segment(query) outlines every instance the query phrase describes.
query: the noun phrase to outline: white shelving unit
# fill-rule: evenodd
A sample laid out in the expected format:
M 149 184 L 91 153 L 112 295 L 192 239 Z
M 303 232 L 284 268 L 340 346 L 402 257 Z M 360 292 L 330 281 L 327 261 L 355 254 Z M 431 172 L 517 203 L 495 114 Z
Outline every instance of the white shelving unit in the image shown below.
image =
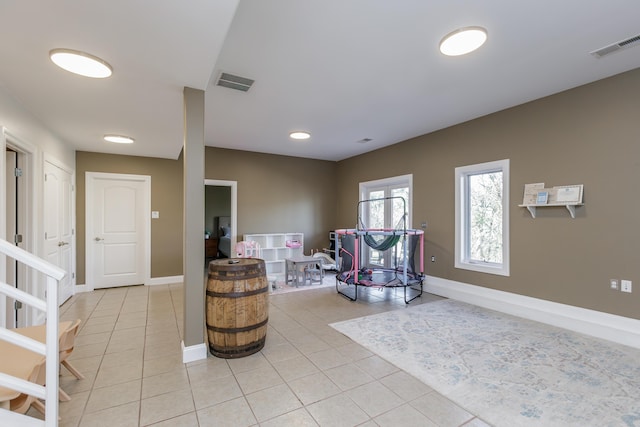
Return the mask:
M 302 256 L 304 253 L 304 237 L 303 233 L 272 233 L 268 234 L 244 234 L 244 241 L 255 241 L 260 245 L 261 251 L 261 257 L 265 262 L 267 276 L 276 276 L 279 280 L 283 278 L 285 274 L 285 259 L 297 256 Z M 298 245 L 291 245 L 292 242 L 298 242 L 299 247 L 289 247 Z
M 551 188 L 545 188 L 544 183 L 534 183 L 530 184 L 525 184 L 523 202 L 519 207 L 526 208 L 535 220 L 538 207 L 564 207 L 569 211 L 571 218 L 575 218 L 575 208 L 583 205 L 583 184 L 575 185 L 555 186 Z
M 575 208 L 579 206 L 583 206 L 583 203 L 553 203 L 549 204 L 545 204 L 525 205 L 519 205 L 519 207 L 523 207 L 527 208 L 531 215 L 535 220 L 536 216 L 536 209 L 540 207 L 555 207 L 559 206 L 564 207 L 570 212 L 571 217 L 575 219 Z

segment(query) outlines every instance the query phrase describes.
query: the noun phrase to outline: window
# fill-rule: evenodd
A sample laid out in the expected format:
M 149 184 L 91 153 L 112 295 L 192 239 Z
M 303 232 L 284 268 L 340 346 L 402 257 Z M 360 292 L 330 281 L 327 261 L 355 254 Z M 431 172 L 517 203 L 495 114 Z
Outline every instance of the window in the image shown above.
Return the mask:
M 509 159 L 455 168 L 455 213 L 456 217 L 455 236 L 455 267 L 458 268 L 505 276 L 509 275 L 509 168 Z

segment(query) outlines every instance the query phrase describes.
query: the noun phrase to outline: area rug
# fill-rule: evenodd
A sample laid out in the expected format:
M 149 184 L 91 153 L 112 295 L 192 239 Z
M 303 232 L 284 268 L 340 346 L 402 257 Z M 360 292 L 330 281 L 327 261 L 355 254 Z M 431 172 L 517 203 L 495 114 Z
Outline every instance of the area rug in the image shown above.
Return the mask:
M 275 282 L 275 287 L 271 293 L 273 295 L 283 294 L 293 292 L 318 289 L 322 288 L 331 287 L 335 287 L 335 274 L 331 272 L 325 272 L 325 274 L 322 283 L 310 285 L 308 284 L 296 286 L 290 283 L 285 283 L 284 280 L 279 280 Z
M 331 326 L 378 355 L 419 379 L 470 412 L 495 426 L 559 426 L 640 426 L 640 350 L 452 300 L 442 300 L 408 308 L 336 323 Z

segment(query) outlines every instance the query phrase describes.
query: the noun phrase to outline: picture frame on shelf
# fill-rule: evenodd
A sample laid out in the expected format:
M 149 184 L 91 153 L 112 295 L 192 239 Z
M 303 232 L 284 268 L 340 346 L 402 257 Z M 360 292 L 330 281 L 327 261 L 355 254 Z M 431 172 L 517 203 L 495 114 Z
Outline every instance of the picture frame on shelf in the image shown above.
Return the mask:
M 547 204 L 549 195 L 548 191 L 539 191 L 537 194 L 536 200 L 536 204 L 539 205 L 543 205 Z
M 582 203 L 583 185 L 571 185 L 567 186 L 560 186 L 554 187 L 556 190 L 556 199 L 557 203 L 576 203 L 574 204 Z

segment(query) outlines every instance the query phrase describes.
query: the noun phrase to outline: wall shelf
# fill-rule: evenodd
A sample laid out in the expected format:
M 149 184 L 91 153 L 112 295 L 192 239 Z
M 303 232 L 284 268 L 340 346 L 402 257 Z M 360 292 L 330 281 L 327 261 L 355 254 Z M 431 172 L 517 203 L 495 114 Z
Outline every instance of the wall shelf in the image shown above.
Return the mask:
M 579 206 L 583 206 L 583 203 L 551 203 L 547 204 L 527 204 L 517 205 L 520 207 L 525 207 L 531 214 L 532 218 L 536 219 L 536 209 L 540 207 L 559 207 L 557 206 L 565 207 L 570 212 L 571 217 L 575 219 L 575 208 Z

